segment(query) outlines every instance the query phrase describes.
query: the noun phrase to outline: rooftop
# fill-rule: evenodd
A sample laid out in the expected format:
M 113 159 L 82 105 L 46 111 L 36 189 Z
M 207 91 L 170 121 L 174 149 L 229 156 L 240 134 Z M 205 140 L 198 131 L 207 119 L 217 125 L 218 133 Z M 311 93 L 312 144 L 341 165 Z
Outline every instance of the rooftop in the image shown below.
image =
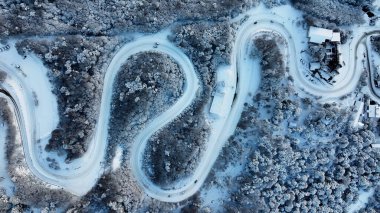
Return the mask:
M 321 68 L 321 64 L 318 62 L 311 62 L 309 66 L 310 70 L 312 71 L 317 70 Z
M 220 116 L 223 116 L 225 113 L 223 105 L 224 105 L 224 94 L 220 93 L 218 93 L 214 96 L 210 109 L 210 113 Z
M 333 42 L 340 42 L 340 33 L 338 32 L 334 32 L 331 30 L 323 28 L 314 27 L 310 27 L 309 30 L 308 36 L 310 39 L 309 41 L 313 43 L 323 44 L 326 40 L 329 40 Z
M 331 41 L 334 42 L 340 42 L 340 33 L 338 32 L 333 32 L 332 35 Z
M 380 106 L 378 105 L 369 105 L 368 110 L 368 117 L 373 118 L 379 118 L 380 116 Z

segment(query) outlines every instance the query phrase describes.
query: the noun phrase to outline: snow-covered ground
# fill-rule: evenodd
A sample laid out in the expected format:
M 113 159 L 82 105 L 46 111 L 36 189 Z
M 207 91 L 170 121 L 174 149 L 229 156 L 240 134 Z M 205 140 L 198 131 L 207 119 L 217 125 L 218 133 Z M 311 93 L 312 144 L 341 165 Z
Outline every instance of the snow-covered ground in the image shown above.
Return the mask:
M 0 53 L 0 68 L 4 67 L 3 70 L 13 77 L 16 85 L 18 82 L 20 84 L 21 91 L 17 91 L 17 96 L 20 96 L 28 90 L 29 95 L 31 95 L 30 99 L 32 102 L 28 103 L 34 105 L 34 111 L 36 115 L 36 135 L 37 139 L 41 139 L 48 138 L 52 130 L 56 128 L 59 121 L 58 112 L 57 100 L 55 96 L 52 92 L 52 86 L 47 76 L 48 71 L 39 58 L 32 54 L 25 55 L 26 57 L 19 55 L 15 47 L 15 41 L 11 41 L 9 50 Z M 28 106 L 19 106 L 23 108 Z
M 57 101 L 56 97 L 52 92 L 52 87 L 47 75 L 48 71 L 39 58 L 31 53 L 25 56 L 19 55 L 15 47 L 15 41 L 11 41 L 9 50 L 1 53 L 0 64 L 3 70 L 7 72 L 9 77 L 6 83 L 10 85 L 7 89 L 9 91 L 10 87 L 14 90 L 15 94 L 11 94 L 22 102 L 19 106 L 22 112 L 30 111 L 34 115 L 30 115 L 30 122 L 26 118 L 25 126 L 29 135 L 33 141 L 32 146 L 33 152 L 36 152 L 36 158 L 43 169 L 52 173 L 65 173 L 69 170 L 76 169 L 80 166 L 72 164 L 67 164 L 64 162 L 65 156 L 58 156 L 56 152 L 46 152 L 44 149 L 48 142 L 51 136 L 51 132 L 57 127 L 59 120 Z M 58 164 L 61 169 L 59 170 L 49 167 L 50 162 L 46 159 L 54 159 Z M 33 133 L 29 131 L 36 131 Z
M 211 212 L 222 212 L 222 207 L 221 205 L 228 195 L 229 194 L 228 190 L 233 186 L 226 186 L 225 187 L 224 183 L 230 183 L 233 185 L 233 182 L 240 173 L 242 172 L 243 166 L 234 162 L 232 162 L 227 165 L 225 170 L 217 172 L 213 181 L 211 185 L 203 188 L 200 193 L 200 197 L 202 201 L 202 209 L 208 209 L 213 211 Z
M 24 56 L 19 55 L 15 47 L 15 41 L 10 41 L 9 45 L 10 49 L 1 53 L 0 62 L 0 69 L 7 72 L 8 77 L 3 87 L 20 103 L 18 106 L 23 114 L 26 131 L 28 140 L 30 140 L 30 149 L 34 152 L 38 149 L 38 157 L 34 159 L 39 161 L 39 164 L 46 169 L 49 169 L 46 156 L 55 154 L 42 151 L 50 138 L 50 134 L 57 126 L 59 121 L 57 101 L 56 97 L 52 92 L 52 86 L 47 75 L 48 71 L 39 58 L 32 54 L 28 54 Z
M 359 192 L 359 197 L 357 201 L 349 206 L 348 205 L 347 211 L 348 213 L 352 213 L 356 212 L 365 207 L 365 206 L 368 202 L 369 197 L 371 197 L 374 193 L 374 189 L 372 189 L 368 191 L 367 192 L 362 190 L 360 191 Z
M 112 171 L 115 171 L 120 168 L 122 162 L 123 152 L 122 148 L 119 145 L 116 149 L 114 159 L 113 157 L 112 166 Z
M 373 3 L 374 6 L 378 8 L 376 9 L 380 9 L 380 0 L 375 0 Z

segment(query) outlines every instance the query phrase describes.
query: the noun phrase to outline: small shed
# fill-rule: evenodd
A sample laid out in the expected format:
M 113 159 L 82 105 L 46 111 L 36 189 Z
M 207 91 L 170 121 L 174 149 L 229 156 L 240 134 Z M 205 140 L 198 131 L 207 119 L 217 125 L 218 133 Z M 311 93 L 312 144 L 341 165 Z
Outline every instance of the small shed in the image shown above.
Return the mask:
M 321 71 L 320 74 L 321 78 L 326 79 L 324 80 L 329 80 L 331 77 L 331 75 L 325 71 Z
M 216 93 L 213 98 L 213 100 L 210 109 L 210 113 L 220 116 L 222 116 L 224 115 L 223 108 L 224 110 L 223 104 L 224 106 L 224 93 Z
M 225 108 L 224 104 L 225 98 L 225 92 L 226 86 L 224 81 L 219 81 L 221 82 L 217 82 L 216 85 L 215 91 L 213 95 L 214 96 L 211 104 L 210 111 L 211 114 L 214 114 L 218 116 L 223 116 L 225 113 Z
M 318 62 L 311 62 L 309 65 L 309 69 L 312 71 L 317 70 L 321 68 L 321 64 Z
M 378 105 L 369 105 L 368 110 L 368 117 L 373 118 L 380 118 L 380 106 Z

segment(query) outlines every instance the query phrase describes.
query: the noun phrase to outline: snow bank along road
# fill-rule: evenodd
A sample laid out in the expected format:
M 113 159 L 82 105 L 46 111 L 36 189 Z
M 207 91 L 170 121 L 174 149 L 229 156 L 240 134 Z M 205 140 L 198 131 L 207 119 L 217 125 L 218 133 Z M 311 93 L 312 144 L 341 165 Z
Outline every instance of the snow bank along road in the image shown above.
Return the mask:
M 151 182 L 144 174 L 142 170 L 142 155 L 149 138 L 154 133 L 178 116 L 183 110 L 189 106 L 194 99 L 199 86 L 198 80 L 191 62 L 180 50 L 166 40 L 167 33 L 159 33 L 155 35 L 142 37 L 126 45 L 115 55 L 108 68 L 106 73 L 99 118 L 97 123 L 96 130 L 86 154 L 75 163 L 81 166 L 76 169 L 63 172 L 47 170 L 38 163 L 38 156 L 34 144 L 36 139 L 34 107 L 30 94 L 26 91 L 28 87 L 21 80 L 17 83 L 4 84 L 3 89 L 12 97 L 18 116 L 18 120 L 23 141 L 25 155 L 31 171 L 39 178 L 50 184 L 60 187 L 76 195 L 83 195 L 91 189 L 103 171 L 101 164 L 104 157 L 107 144 L 107 132 L 110 113 L 110 108 L 113 82 L 120 67 L 131 55 L 144 51 L 157 51 L 167 54 L 175 59 L 185 72 L 186 80 L 186 87 L 183 96 L 170 108 L 151 122 L 138 135 L 132 148 L 131 167 L 137 181 L 148 195 L 159 200 L 169 202 L 178 202 L 191 196 L 201 187 L 219 154 L 224 144 L 233 133 L 239 120 L 248 92 L 254 92 L 258 89 L 260 81 L 260 72 L 258 63 L 250 59 L 249 55 L 252 50 L 252 38 L 255 34 L 265 32 L 275 33 L 283 38 L 287 44 L 289 56 L 289 66 L 290 74 L 295 78 L 295 85 L 316 96 L 322 96 L 326 99 L 339 97 L 352 91 L 356 86 L 360 77 L 360 72 L 355 72 L 357 51 L 356 50 L 359 44 L 368 34 L 355 35 L 348 48 L 350 58 L 344 60 L 355 63 L 349 63 L 348 68 L 342 81 L 333 88 L 321 88 L 307 81 L 298 67 L 299 50 L 293 40 L 297 36 L 288 30 L 283 17 L 272 14 L 255 14 L 254 16 L 245 20 L 238 30 L 232 54 L 231 66 L 232 82 L 236 83 L 235 99 L 229 103 L 232 107 L 221 129 L 212 130 L 221 132 L 217 136 L 210 138 L 199 164 L 190 178 L 181 186 L 171 190 L 162 189 Z M 3 70 L 13 71 L 12 67 L 0 66 Z

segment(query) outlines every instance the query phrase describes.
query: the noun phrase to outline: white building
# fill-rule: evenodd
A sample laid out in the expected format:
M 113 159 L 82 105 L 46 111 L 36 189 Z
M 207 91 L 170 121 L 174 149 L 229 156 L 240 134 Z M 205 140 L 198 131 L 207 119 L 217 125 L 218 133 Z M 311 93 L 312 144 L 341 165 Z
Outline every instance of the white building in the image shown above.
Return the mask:
M 218 116 L 222 117 L 225 115 L 226 111 L 226 109 L 224 105 L 225 99 L 225 94 L 226 86 L 224 81 L 219 81 L 221 82 L 217 82 L 216 85 L 215 91 L 213 95 L 213 98 L 210 109 L 210 113 L 214 114 Z
M 321 68 L 321 64 L 318 62 L 311 62 L 309 65 L 310 70 L 313 71 L 317 70 Z
M 224 106 L 225 94 L 223 93 L 215 93 L 210 109 L 210 113 L 223 117 L 222 116 L 225 114 L 223 104 Z
M 380 118 L 380 106 L 378 105 L 369 105 L 368 110 L 368 117 L 373 118 Z
M 332 35 L 332 37 L 330 41 L 333 42 L 335 42 L 340 43 L 341 39 L 340 34 L 340 32 L 333 32 Z
M 330 73 L 329 73 L 325 70 L 323 70 L 319 72 L 321 78 L 326 79 L 324 80 L 328 80 L 332 77 Z
M 371 147 L 374 148 L 380 149 L 380 144 L 371 144 Z
M 309 30 L 308 34 L 309 40 L 312 43 L 322 44 L 323 43 L 327 41 L 325 40 L 328 40 L 332 42 L 335 42 L 340 43 L 340 33 L 338 32 L 334 32 L 331 30 L 322 28 L 314 27 L 310 27 Z

